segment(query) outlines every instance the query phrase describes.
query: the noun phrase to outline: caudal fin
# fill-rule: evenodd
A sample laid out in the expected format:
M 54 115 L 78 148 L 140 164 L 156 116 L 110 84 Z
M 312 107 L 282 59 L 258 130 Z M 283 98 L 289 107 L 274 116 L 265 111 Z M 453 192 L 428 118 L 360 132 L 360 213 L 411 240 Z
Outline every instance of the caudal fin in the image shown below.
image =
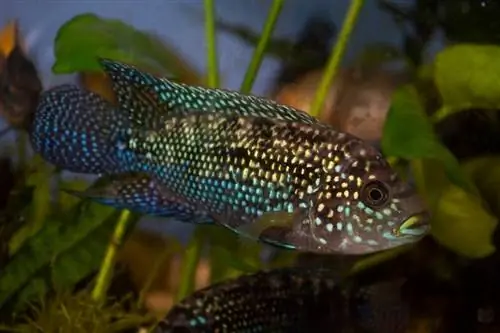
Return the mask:
M 74 85 L 67 84 L 55 87 L 42 93 L 34 118 L 30 132 L 30 139 L 34 149 L 38 153 L 47 161 L 62 169 L 80 173 L 113 173 L 122 171 L 122 163 L 120 163 L 118 147 L 118 139 L 120 132 L 127 128 L 127 119 L 112 105 L 97 94 L 84 90 Z

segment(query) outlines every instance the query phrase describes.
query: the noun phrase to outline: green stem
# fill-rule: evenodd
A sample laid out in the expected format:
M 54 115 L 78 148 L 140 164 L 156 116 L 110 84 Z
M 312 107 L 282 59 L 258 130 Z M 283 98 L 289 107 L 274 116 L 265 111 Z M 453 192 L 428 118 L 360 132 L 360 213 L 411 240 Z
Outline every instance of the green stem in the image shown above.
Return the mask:
M 284 0 L 274 0 L 272 4 L 267 18 L 265 24 L 261 37 L 255 50 L 250 63 L 247 70 L 242 84 L 240 90 L 243 93 L 250 93 L 257 74 L 263 59 L 264 52 L 269 41 L 282 8 Z
M 176 302 L 180 301 L 194 291 L 195 287 L 195 276 L 204 243 L 204 238 L 202 234 L 202 229 L 198 226 L 195 231 L 189 243 L 185 253 L 184 260 L 182 260 L 181 277 L 182 277 L 178 291 L 176 297 Z
M 349 39 L 355 25 L 360 12 L 364 4 L 364 0 L 351 0 L 351 4 L 349 8 L 337 40 L 334 46 L 325 71 L 320 82 L 314 99 L 311 108 L 310 114 L 315 117 L 320 117 L 320 113 L 329 90 L 337 73 L 339 67 Z
M 23 132 L 19 131 L 18 130 L 17 136 L 18 134 L 18 140 L 17 144 L 18 152 L 18 161 L 19 169 L 22 170 L 26 167 L 26 149 L 28 140 L 27 138 L 27 134 Z
M 99 303 L 103 303 L 106 296 L 107 291 L 113 272 L 113 268 L 117 251 L 122 241 L 124 235 L 127 228 L 127 224 L 130 220 L 130 211 L 124 210 L 121 214 L 116 225 L 114 232 L 110 241 L 103 260 L 100 267 L 95 286 L 92 292 L 92 298 Z
M 139 294 L 137 304 L 137 308 L 143 307 L 145 297 L 147 293 L 150 289 L 154 281 L 158 276 L 160 269 L 165 262 L 170 262 L 173 254 L 172 250 L 168 245 L 161 254 L 155 261 L 153 267 L 149 273 L 146 281 Z M 175 252 L 179 252 L 177 248 Z
M 208 74 L 208 85 L 213 88 L 219 87 L 219 73 L 218 69 L 217 48 L 216 42 L 215 23 L 215 11 L 214 0 L 204 0 L 205 24 L 205 28 L 207 48 Z

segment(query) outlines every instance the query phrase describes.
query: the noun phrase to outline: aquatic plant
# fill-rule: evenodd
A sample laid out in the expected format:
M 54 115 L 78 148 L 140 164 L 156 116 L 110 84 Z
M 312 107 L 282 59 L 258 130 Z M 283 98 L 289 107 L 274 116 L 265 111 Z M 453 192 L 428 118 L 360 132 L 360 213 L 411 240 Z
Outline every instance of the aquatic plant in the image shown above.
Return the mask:
M 496 62 L 500 54 L 500 47 L 492 45 L 459 44 L 444 48 L 430 63 L 413 61 L 415 77 L 411 83 L 400 88 L 394 94 L 383 132 L 382 150 L 394 164 L 400 166 L 404 175 L 409 173 L 433 212 L 432 237 L 457 257 L 476 260 L 490 256 L 497 250 L 493 237 L 500 212 L 500 177 L 498 156 L 482 156 L 468 160 L 459 160 L 441 141 L 435 126 L 446 119 L 470 108 L 500 109 L 500 91 L 496 83 L 500 70 Z M 51 181 L 55 179 L 59 187 L 82 188 L 87 184 L 79 182 L 64 182 L 58 179 L 59 170 L 53 170 L 38 158 L 18 164 L 17 188 L 33 191 L 24 205 L 17 207 L 19 199 L 13 196 L 2 212 L 8 212 L 6 225 L 19 222 L 20 226 L 10 235 L 8 256 L 0 271 L 0 309 L 6 323 L 24 321 L 9 314 L 28 313 L 32 326 L 44 327 L 43 322 L 60 323 L 65 308 L 70 308 L 69 318 L 98 317 L 100 312 L 104 317 L 89 324 L 76 321 L 56 325 L 102 326 L 127 324 L 132 327 L 150 319 L 141 317 L 144 309 L 112 310 L 118 307 L 109 294 L 116 252 L 133 230 L 139 217 L 98 205 L 84 202 L 62 192 L 52 201 L 50 194 Z M 61 26 L 55 41 L 56 62 L 53 67 L 54 73 L 80 73 L 87 87 L 113 100 L 104 76 L 93 76 L 99 68 L 95 58 L 101 56 L 131 63 L 157 74 L 170 75 L 183 82 L 219 87 L 213 1 L 205 0 L 208 71 L 207 81 L 163 41 L 120 21 L 101 18 L 93 14 L 80 14 Z M 249 272 L 296 264 L 295 256 L 283 252 L 273 260 L 265 261 L 260 258 L 262 247 L 257 244 L 242 245 L 236 238 L 224 231 L 208 226 L 198 226 L 186 247 L 172 239 L 169 251 L 182 256 L 181 283 L 176 295 L 177 302 L 192 293 L 195 288 L 194 277 L 196 268 L 208 245 L 212 283 Z M 315 99 L 312 113 L 318 116 L 327 91 L 335 78 L 344 49 L 364 1 L 354 1 L 340 33 Z M 275 0 L 241 88 L 245 93 L 250 91 L 284 1 Z M 346 266 L 349 274 L 355 274 L 398 256 L 409 248 L 399 248 L 389 252 L 370 256 Z M 28 303 L 38 301 L 49 306 L 33 313 L 29 311 Z M 83 293 L 78 284 L 91 277 L 93 282 L 85 284 Z M 103 311 L 88 312 L 97 307 Z M 17 326 L 21 331 L 28 326 Z

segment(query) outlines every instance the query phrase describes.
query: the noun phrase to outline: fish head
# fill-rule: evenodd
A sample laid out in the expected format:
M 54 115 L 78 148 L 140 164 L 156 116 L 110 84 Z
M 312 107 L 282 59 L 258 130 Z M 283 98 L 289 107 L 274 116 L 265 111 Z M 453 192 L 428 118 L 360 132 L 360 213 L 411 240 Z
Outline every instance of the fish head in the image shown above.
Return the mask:
M 317 201 L 315 221 L 310 223 L 315 229 L 319 225 L 323 226 L 320 230 L 322 241 L 333 251 L 348 254 L 365 254 L 385 250 L 402 245 L 416 242 L 430 231 L 429 214 L 425 204 L 414 188 L 400 178 L 384 157 L 380 151 L 366 142 L 359 140 L 352 140 L 339 148 L 339 153 L 336 157 L 337 163 L 327 172 L 327 181 L 321 199 Z

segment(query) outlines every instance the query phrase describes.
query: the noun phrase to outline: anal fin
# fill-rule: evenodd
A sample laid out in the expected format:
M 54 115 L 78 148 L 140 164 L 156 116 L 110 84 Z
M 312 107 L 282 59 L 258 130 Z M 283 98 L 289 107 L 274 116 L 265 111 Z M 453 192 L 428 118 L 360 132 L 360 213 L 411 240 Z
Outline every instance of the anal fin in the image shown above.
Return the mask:
M 131 172 L 125 173 L 102 176 L 84 191 L 64 190 L 66 192 L 81 198 L 90 200 L 119 209 L 127 209 L 140 214 L 170 218 L 189 223 L 213 223 L 213 220 L 208 216 L 197 212 L 192 209 L 178 200 L 161 186 L 152 178 L 146 174 Z

